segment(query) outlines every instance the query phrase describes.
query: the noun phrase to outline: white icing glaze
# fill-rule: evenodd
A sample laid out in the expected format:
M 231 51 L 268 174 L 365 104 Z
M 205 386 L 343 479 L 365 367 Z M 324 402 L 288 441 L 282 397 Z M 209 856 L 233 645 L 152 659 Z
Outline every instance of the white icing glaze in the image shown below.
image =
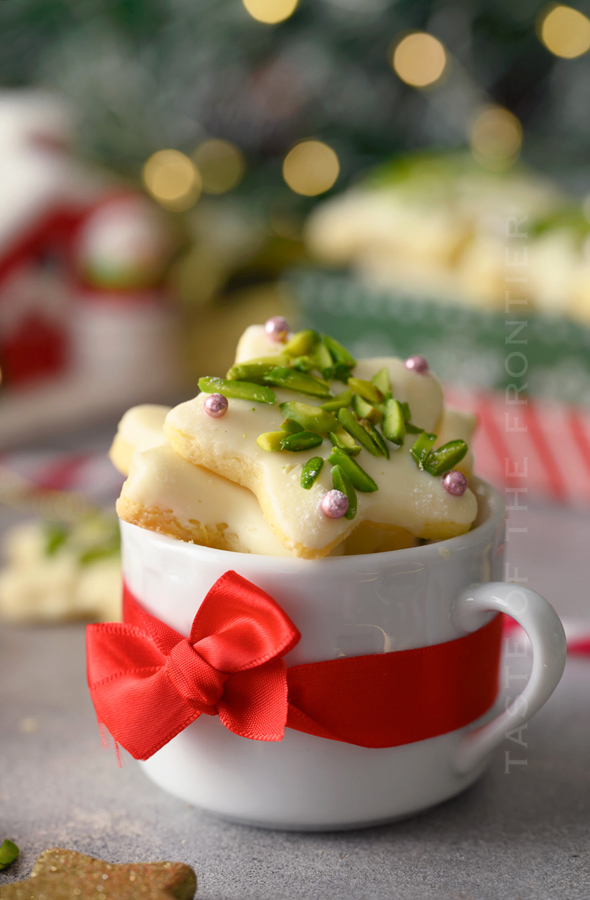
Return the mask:
M 374 494 L 358 493 L 358 513 L 354 521 L 327 519 L 320 510 L 321 497 L 332 488 L 330 464 L 326 463 L 312 490 L 302 490 L 300 483 L 302 465 L 313 456 L 327 456 L 332 448 L 327 438 L 321 447 L 296 453 L 285 451 L 267 452 L 258 447 L 255 440 L 260 433 L 278 430 L 283 419 L 279 407 L 230 398 L 228 413 L 221 419 L 211 419 L 203 410 L 205 395 L 201 395 L 174 408 L 166 418 L 165 431 L 173 448 L 186 458 L 247 487 L 256 494 L 267 521 L 285 546 L 296 555 L 322 556 L 364 520 L 407 528 L 413 535 L 434 538 L 439 530 L 446 537 L 445 526 L 466 531 L 478 512 L 475 497 L 469 490 L 461 497 L 453 497 L 445 491 L 440 480 L 418 469 L 408 450 L 417 438 L 408 434 L 403 447 L 397 450 L 390 444 L 391 459 L 374 458 L 364 449 L 356 459 L 380 487 Z M 443 408 L 442 388 L 435 376 L 417 374 L 406 369 L 402 361 L 397 359 L 360 360 L 354 371 L 356 377 L 368 379 L 383 366 L 388 369 L 394 394 L 399 400 L 409 402 L 414 424 L 431 431 L 440 419 Z M 250 326 L 239 343 L 238 362 L 268 353 L 280 346 L 268 340 L 261 326 Z M 276 390 L 278 403 L 291 399 L 318 405 L 320 401 L 284 390 Z M 343 389 L 343 384 L 333 383 L 334 394 Z
M 431 373 L 421 375 L 406 369 L 403 360 L 391 357 L 384 357 L 365 360 L 359 360 L 354 370 L 354 377 L 369 380 L 381 367 L 386 367 L 389 372 L 393 394 L 400 402 L 409 402 L 412 413 L 412 423 L 431 432 L 439 420 L 443 411 L 443 392 L 439 380 Z M 237 346 L 235 362 L 240 363 L 262 356 L 277 355 L 282 352 L 283 344 L 271 341 L 265 333 L 263 325 L 252 325 L 247 328 L 240 339 Z M 307 397 L 296 396 L 291 392 L 276 392 L 281 394 L 282 400 L 297 399 L 307 403 L 319 405 L 322 401 Z M 345 385 L 339 382 L 332 382 L 332 393 L 336 394 L 345 389 Z
M 284 344 L 270 339 L 266 333 L 263 325 L 258 325 L 254 325 L 248 326 L 240 338 L 237 345 L 235 359 L 235 363 L 241 363 L 255 358 L 278 355 L 283 352 Z
M 236 535 L 239 547 L 244 552 L 280 556 L 290 555 L 273 534 L 264 518 L 257 499 L 250 491 L 180 457 L 166 442 L 134 455 L 131 471 L 122 491 L 121 498 L 144 509 L 171 513 L 183 528 L 189 531 L 195 522 L 203 528 L 217 530 L 222 523 L 227 526 L 226 532 Z
M 119 423 L 118 432 L 126 440 L 133 444 L 137 450 L 145 450 L 164 442 L 163 425 L 170 408 L 166 406 L 145 404 L 131 408 L 124 415 Z
M 146 404 L 133 407 L 126 412 L 120 421 L 110 452 L 110 458 L 117 469 L 123 474 L 127 475 L 131 466 L 133 454 L 138 450 L 146 450 L 166 442 L 163 430 L 163 424 L 170 407 L 159 405 L 152 405 Z

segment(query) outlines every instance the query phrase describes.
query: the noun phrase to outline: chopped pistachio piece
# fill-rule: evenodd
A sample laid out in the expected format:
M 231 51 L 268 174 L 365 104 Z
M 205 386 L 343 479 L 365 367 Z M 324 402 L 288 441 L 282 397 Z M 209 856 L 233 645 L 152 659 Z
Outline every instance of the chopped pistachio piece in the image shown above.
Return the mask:
M 313 448 L 322 444 L 323 440 L 322 436 L 312 432 L 303 431 L 285 436 L 284 433 L 281 443 L 281 449 L 297 452 Z
M 354 368 L 356 365 L 356 360 L 343 345 L 334 339 L 327 335 L 323 335 L 323 341 L 329 352 L 335 364 L 341 364 L 350 369 Z
M 300 356 L 293 359 L 291 363 L 292 367 L 298 371 L 303 372 L 307 372 L 311 370 L 314 366 L 313 361 L 310 356 Z
M 350 377 L 347 383 L 354 393 L 360 395 L 364 400 L 373 405 L 380 403 L 385 399 L 382 393 L 375 385 L 368 381 L 354 377 Z
M 57 553 L 60 548 L 66 543 L 70 533 L 70 529 L 65 524 L 57 522 L 47 522 L 44 524 L 45 538 L 45 555 L 52 556 Z
M 323 340 L 320 340 L 316 345 L 310 355 L 314 366 L 322 373 L 325 378 L 332 377 L 332 373 L 333 363 L 332 358 Z
M 372 438 L 350 411 L 342 407 L 338 414 L 338 421 L 347 432 L 363 447 L 374 456 L 378 456 L 382 455 L 381 451 Z
M 355 412 L 360 418 L 365 418 L 374 423 L 377 424 L 382 421 L 383 415 L 382 411 L 378 408 L 373 406 L 366 401 L 358 394 L 353 395 L 352 405 Z
M 390 458 L 389 450 L 384 439 L 375 426 L 367 419 L 360 419 L 359 423 L 367 432 L 377 446 L 381 450 L 381 454 L 388 459 Z
M 307 329 L 294 334 L 284 346 L 284 352 L 292 357 L 297 357 L 309 355 L 310 351 L 320 342 L 320 335 L 315 330 Z
M 321 404 L 321 408 L 327 411 L 333 412 L 337 412 L 340 408 L 349 406 L 352 402 L 353 398 L 353 392 L 348 388 L 331 399 Z
M 378 490 L 378 486 L 368 473 L 351 457 L 337 447 L 334 446 L 327 460 L 333 465 L 339 465 L 348 477 L 354 488 L 359 492 L 370 493 Z
M 344 517 L 350 520 L 355 518 L 357 511 L 357 499 L 355 490 L 350 480 L 340 465 L 334 465 L 331 471 L 333 485 L 335 489 L 340 491 L 345 494 L 348 500 L 348 509 Z
M 437 449 L 432 451 L 427 458 L 424 464 L 424 468 L 432 475 L 439 476 L 444 474 L 454 468 L 464 457 L 468 450 L 468 445 L 464 440 L 458 439 L 449 442 Z
M 381 393 L 386 400 L 390 398 L 392 394 L 389 373 L 387 367 L 382 367 L 371 379 L 373 383 Z
M 347 384 L 351 371 L 349 367 L 342 363 L 337 363 L 324 373 L 324 377 L 333 380 L 340 381 Z
M 300 480 L 301 487 L 307 490 L 311 489 L 318 477 L 325 461 L 320 457 L 313 457 L 307 461 L 303 467 Z
M 282 441 L 285 437 L 285 431 L 275 431 L 260 434 L 257 439 L 256 442 L 261 449 L 271 452 L 277 451 L 282 449 Z
M 286 418 L 281 424 L 280 429 L 288 434 L 298 433 L 307 429 L 291 418 Z
M 402 406 L 399 401 L 390 398 L 386 403 L 382 426 L 383 433 L 387 439 L 398 446 L 403 444 L 406 432 L 406 422 Z
M 357 445 L 352 437 L 343 427 L 339 425 L 336 430 L 329 433 L 329 438 L 334 446 L 338 447 L 349 455 L 356 456 L 361 451 L 361 447 Z
M 436 440 L 436 435 L 423 430 L 417 440 L 411 448 L 410 452 L 420 469 L 422 470 Z
M 77 558 L 78 563 L 83 567 L 90 565 L 108 558 L 118 556 L 120 552 L 120 541 L 116 539 L 87 549 L 80 553 Z
M 271 355 L 259 357 L 255 357 L 244 361 L 240 364 L 249 365 L 258 365 L 262 366 L 271 365 L 273 366 L 288 365 L 290 360 L 289 356 L 283 352 L 280 352 L 275 355 Z
M 288 389 L 293 391 L 323 398 L 330 398 L 330 391 L 328 382 L 305 373 L 300 372 L 286 367 L 276 367 L 264 376 L 264 382 L 271 385 Z
M 246 363 L 233 365 L 227 372 L 227 379 L 235 381 L 235 380 L 249 382 L 259 384 L 264 384 L 263 377 L 273 370 L 278 365 L 273 363 L 257 364 Z
M 19 855 L 19 849 L 15 843 L 9 839 L 5 839 L 0 847 L 0 871 L 5 869 L 14 862 L 15 862 Z
M 204 377 L 199 379 L 198 386 L 200 391 L 207 393 L 222 393 L 226 398 L 233 399 L 241 399 L 269 404 L 274 404 L 276 401 L 276 395 L 269 387 L 248 382 L 236 380 L 229 380 L 213 377 Z
M 250 381 L 256 383 L 261 383 L 262 376 L 277 366 L 283 366 L 289 364 L 289 357 L 285 354 L 279 354 L 274 356 L 269 356 L 254 358 L 232 366 L 228 371 L 226 377 L 231 380 L 235 380 Z
M 402 410 L 404 419 L 407 424 L 411 419 L 411 413 L 409 403 L 405 402 L 400 402 L 400 406 Z
M 335 417 L 332 413 L 326 411 L 322 408 L 296 401 L 289 401 L 279 405 L 282 413 L 289 419 L 291 419 L 300 424 L 304 430 L 326 433 L 334 430 L 337 426 L 337 421 Z

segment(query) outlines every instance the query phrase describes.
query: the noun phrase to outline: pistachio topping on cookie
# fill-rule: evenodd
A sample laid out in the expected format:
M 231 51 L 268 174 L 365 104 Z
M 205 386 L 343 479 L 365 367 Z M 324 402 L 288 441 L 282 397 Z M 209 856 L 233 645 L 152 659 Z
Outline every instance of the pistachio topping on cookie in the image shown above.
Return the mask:
M 332 338 L 307 328 L 278 341 L 274 329 L 251 325 L 240 339 L 235 362 L 225 379 L 203 377 L 199 383 L 202 394 L 170 411 L 164 428 L 170 445 L 184 458 L 249 489 L 256 495 L 264 516 L 275 535 L 292 554 L 312 558 L 325 556 L 362 522 L 406 529 L 417 538 L 434 539 L 453 536 L 469 529 L 476 515 L 476 499 L 468 488 L 462 493 L 449 491 L 442 478 L 468 457 L 468 426 L 441 445 L 437 440 L 437 424 L 446 425 L 441 385 L 425 365 L 396 359 L 356 360 L 346 348 Z M 220 392 L 228 403 L 227 414 L 217 420 L 206 412 L 207 396 Z M 343 496 L 332 510 L 347 509 L 339 515 L 330 515 L 331 502 L 323 500 L 330 493 Z
M 281 402 L 280 408 L 286 419 L 277 431 L 263 432 L 256 438 L 257 446 L 268 452 L 286 451 L 299 452 L 320 446 L 326 432 L 337 449 L 351 456 L 357 455 L 362 448 L 375 457 L 390 458 L 388 442 L 398 448 L 403 445 L 406 433 L 419 435 L 409 450 L 417 465 L 435 476 L 442 476 L 460 462 L 468 451 L 466 442 L 459 438 L 433 450 L 437 437 L 412 423 L 410 403 L 394 398 L 388 368 L 384 365 L 368 380 L 353 374 L 358 363 L 345 347 L 329 336 L 307 329 L 294 334 L 285 344 L 281 356 L 262 356 L 234 364 L 227 373 L 227 380 L 203 377 L 199 382 L 200 390 L 209 394 L 204 403 L 204 410 L 210 417 L 222 417 L 229 407 L 226 396 L 272 404 L 276 401 L 275 395 L 262 390 L 266 384 L 326 400 L 320 407 L 296 401 Z M 287 320 L 275 316 L 265 323 L 264 334 L 271 341 L 286 341 Z M 424 357 L 417 355 L 405 360 L 404 366 L 408 371 L 424 375 L 430 370 Z M 329 379 L 338 378 L 346 383 L 346 389 L 335 396 L 331 393 Z M 223 386 L 227 396 L 211 392 Z

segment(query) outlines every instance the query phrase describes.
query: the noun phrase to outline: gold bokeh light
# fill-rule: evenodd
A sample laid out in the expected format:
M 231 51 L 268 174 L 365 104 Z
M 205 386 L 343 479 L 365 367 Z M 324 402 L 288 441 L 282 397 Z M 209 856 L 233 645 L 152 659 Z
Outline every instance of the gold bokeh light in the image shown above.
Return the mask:
M 434 84 L 441 78 L 448 64 L 447 54 L 442 43 L 432 35 L 422 32 L 413 32 L 402 38 L 397 44 L 393 52 L 392 65 L 397 75 L 406 83 L 414 87 L 423 88 Z
M 590 48 L 590 18 L 570 6 L 553 4 L 541 12 L 540 19 L 540 38 L 549 51 L 560 58 L 573 59 L 587 52 Z
M 148 191 L 161 206 L 174 211 L 181 211 L 190 208 L 196 201 L 200 194 L 202 185 L 200 173 L 192 161 L 185 154 L 173 149 L 166 149 L 155 152 L 146 162 L 143 171 L 144 183 Z
M 485 108 L 479 112 L 472 123 L 470 137 L 471 149 L 474 156 L 481 165 L 491 170 L 503 170 L 512 165 L 518 157 L 522 143 L 522 127 L 520 121 L 509 111 L 501 107 L 494 106 Z
M 298 0 L 242 0 L 244 6 L 249 14 L 257 21 L 268 24 L 276 24 L 289 18 L 295 10 L 298 4 Z
M 283 163 L 283 176 L 286 183 L 295 193 L 306 196 L 316 196 L 329 190 L 337 180 L 340 170 L 338 157 L 334 150 L 325 143 L 315 140 L 306 140 L 295 145 L 286 156 Z
M 236 187 L 242 179 L 245 169 L 245 162 L 240 149 L 232 143 L 224 140 L 211 138 L 206 140 L 199 144 L 194 153 L 193 158 L 202 179 L 202 188 L 205 193 L 214 194 L 222 194 Z

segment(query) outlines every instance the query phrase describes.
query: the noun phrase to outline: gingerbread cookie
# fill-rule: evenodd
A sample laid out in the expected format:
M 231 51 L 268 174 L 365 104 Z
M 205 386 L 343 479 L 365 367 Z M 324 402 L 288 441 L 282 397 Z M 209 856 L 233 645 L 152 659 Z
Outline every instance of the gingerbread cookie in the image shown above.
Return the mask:
M 38 858 L 29 877 L 21 881 L 0 887 L 1 900 L 103 900 L 193 900 L 197 887 L 197 880 L 193 869 L 184 864 L 170 862 L 111 864 L 74 851 L 56 848 L 44 851 Z

